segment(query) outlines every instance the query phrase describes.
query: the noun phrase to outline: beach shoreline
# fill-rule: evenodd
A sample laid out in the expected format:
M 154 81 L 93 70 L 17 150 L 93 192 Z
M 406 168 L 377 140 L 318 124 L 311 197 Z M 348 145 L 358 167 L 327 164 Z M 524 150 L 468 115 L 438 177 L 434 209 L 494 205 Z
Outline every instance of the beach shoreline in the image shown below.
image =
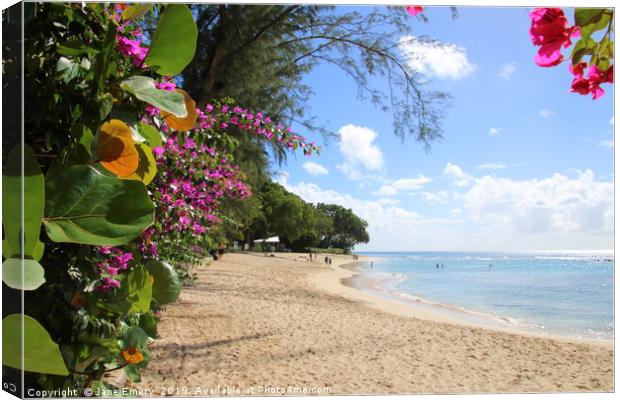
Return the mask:
M 613 348 L 614 340 L 605 338 L 594 338 L 545 332 L 522 326 L 514 326 L 514 321 L 508 317 L 488 315 L 454 305 L 435 302 L 419 296 L 396 292 L 392 286 L 406 279 L 411 278 L 395 273 L 391 274 L 374 272 L 360 269 L 363 264 L 367 264 L 373 258 L 365 257 L 364 261 L 338 266 L 337 267 L 353 273 L 346 276 L 340 275 L 336 277 L 342 285 L 360 291 L 363 296 L 367 295 L 366 303 L 383 311 L 395 314 L 444 323 L 453 324 L 485 329 L 496 330 L 500 332 L 572 342 L 589 343 Z M 327 287 L 334 287 L 321 282 L 317 284 Z
M 310 262 L 307 254 L 277 253 L 273 255 L 247 254 L 225 254 L 223 258 L 197 270 L 198 277 L 194 287 L 184 289 L 179 300 L 162 311 L 158 339 L 151 346 L 153 360 L 135 387 L 152 396 L 293 395 L 324 394 L 336 395 L 363 394 L 582 392 L 613 392 L 613 349 L 606 344 L 533 336 L 459 324 L 450 320 L 346 285 L 341 282 L 357 273 L 351 268 L 352 256 L 331 255 L 332 267 L 326 267 L 321 254 L 316 262 Z M 230 393 L 208 390 L 223 387 L 235 389 Z M 369 258 L 360 257 L 359 262 L 368 262 Z M 300 393 L 287 388 L 303 388 Z

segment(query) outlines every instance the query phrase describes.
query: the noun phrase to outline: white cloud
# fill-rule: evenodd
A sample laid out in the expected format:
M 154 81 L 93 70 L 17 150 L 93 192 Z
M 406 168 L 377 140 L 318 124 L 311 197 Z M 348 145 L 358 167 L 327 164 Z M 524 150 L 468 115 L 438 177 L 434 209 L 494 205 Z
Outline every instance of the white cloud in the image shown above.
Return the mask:
M 399 203 L 400 201 L 396 199 L 386 198 L 380 198 L 382 199 L 378 199 L 377 202 L 378 203 L 382 205 L 395 205 Z
M 477 167 L 478 169 L 485 170 L 499 170 L 504 169 L 509 167 L 505 164 L 501 163 L 486 163 L 478 166 Z
M 309 161 L 307 162 L 306 162 L 302 165 L 306 172 L 313 176 L 320 175 L 327 175 L 329 172 L 327 168 L 320 164 L 313 162 Z
M 278 183 L 284 186 L 287 184 L 290 175 L 288 172 L 284 171 L 278 171 L 273 174 L 273 180 Z
M 404 56 L 408 67 L 413 71 L 429 76 L 434 76 L 441 79 L 449 78 L 454 79 L 461 79 L 473 73 L 476 67 L 467 58 L 466 49 L 453 44 L 439 42 L 425 39 L 417 38 L 413 36 L 403 36 L 400 40 L 399 45 L 400 49 Z
M 516 71 L 516 64 L 515 62 L 511 62 L 503 65 L 499 73 L 498 74 L 499 77 L 506 80 L 510 80 L 512 76 Z
M 433 180 L 421 174 L 416 178 L 407 178 L 399 179 L 389 184 L 382 185 L 378 191 L 372 194 L 379 195 L 383 195 L 388 196 L 397 194 L 400 191 L 409 191 L 416 190 L 422 188 L 426 184 Z
M 356 180 L 362 180 L 367 171 L 380 171 L 384 167 L 383 154 L 379 146 L 373 143 L 378 134 L 369 128 L 348 124 L 339 129 L 340 138 L 339 147 L 344 159 L 343 163 L 336 167 L 351 179 Z
M 491 127 L 488 132 L 489 136 L 494 136 L 501 132 L 502 128 L 499 128 Z
M 398 193 L 397 189 L 390 185 L 382 185 L 378 191 L 372 193 L 375 195 L 382 196 L 388 196 L 395 195 Z
M 558 116 L 559 115 L 555 112 L 549 109 L 542 109 L 539 113 L 540 116 L 544 118 L 550 118 Z
M 614 148 L 614 140 L 602 140 L 597 143 L 598 145 L 599 146 L 611 148 Z
M 462 214 L 462 210 L 460 209 L 454 208 L 456 209 L 451 209 L 450 212 L 452 215 L 458 215 Z
M 428 203 L 432 204 L 446 204 L 450 199 L 450 192 L 443 190 L 442 191 L 434 192 L 423 192 L 422 194 Z
M 517 232 L 526 233 L 557 232 L 608 233 L 613 231 L 613 182 L 594 181 L 594 174 L 590 169 L 579 173 L 575 180 L 557 173 L 548 178 L 519 181 L 488 176 L 476 179 L 474 185 L 464 196 L 464 206 L 473 222 L 484 224 L 500 229 L 510 229 Z
M 470 185 L 473 179 L 473 177 L 462 170 L 458 165 L 449 162 L 446 166 L 443 171 L 444 175 L 451 177 L 454 181 L 454 185 L 461 187 L 464 187 Z

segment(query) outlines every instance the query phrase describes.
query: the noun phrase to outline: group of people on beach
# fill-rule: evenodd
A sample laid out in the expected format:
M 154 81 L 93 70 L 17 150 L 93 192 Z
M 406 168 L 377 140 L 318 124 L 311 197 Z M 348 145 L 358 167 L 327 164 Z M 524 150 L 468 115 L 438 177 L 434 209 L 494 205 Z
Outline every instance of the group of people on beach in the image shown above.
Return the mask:
M 331 267 L 332 263 L 332 261 L 331 257 L 325 256 L 324 260 L 325 264 L 327 267 Z
M 308 259 L 310 262 L 315 261 L 317 261 L 317 254 L 309 253 L 308 255 Z M 325 255 L 324 262 L 326 266 L 331 266 L 332 264 L 332 260 L 330 257 L 326 256 Z

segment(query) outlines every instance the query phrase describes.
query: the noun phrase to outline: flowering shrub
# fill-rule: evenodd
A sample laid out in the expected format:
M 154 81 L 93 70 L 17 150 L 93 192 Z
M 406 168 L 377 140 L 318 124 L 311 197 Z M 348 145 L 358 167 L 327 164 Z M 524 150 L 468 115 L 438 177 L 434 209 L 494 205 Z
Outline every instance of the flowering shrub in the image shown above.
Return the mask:
M 579 38 L 575 44 L 571 53 L 569 69 L 573 76 L 571 91 L 583 95 L 592 94 L 592 98 L 596 99 L 602 96 L 605 91 L 599 86 L 604 83 L 613 83 L 613 42 L 612 37 L 613 17 L 614 13 L 612 9 L 589 9 L 577 8 L 574 15 L 575 25 L 571 26 L 561 8 L 536 8 L 530 14 L 531 21 L 530 36 L 533 44 L 540 47 L 534 59 L 537 65 L 544 67 L 551 67 L 559 65 L 564 59 L 561 48 L 569 48 L 572 44 L 572 39 Z M 598 41 L 593 40 L 592 34 L 604 30 L 606 31 Z M 589 62 L 582 61 L 585 56 L 589 56 Z M 588 77 L 583 75 L 587 67 Z
M 3 281 L 12 290 L 25 290 L 24 355 L 21 351 L 21 317 L 16 313 L 3 319 L 3 331 L 6 337 L 3 365 L 20 370 L 23 356 L 27 387 L 36 385 L 45 389 L 111 387 L 104 377 L 107 372 L 122 368 L 132 382 L 140 380 L 140 371 L 151 360 L 147 344 L 157 338 L 157 315 L 161 307 L 177 300 L 181 283 L 177 268 L 167 263 L 197 262 L 201 249 L 212 249 L 219 240 L 220 208 L 225 199 L 245 199 L 253 194 L 231 154 L 233 128 L 289 149 L 302 149 L 307 156 L 318 151 L 318 147 L 260 112 L 253 113 L 227 100 L 198 109 L 188 93 L 176 87 L 174 78 L 191 61 L 196 47 L 197 30 L 190 10 L 182 4 L 159 6 L 157 26 L 147 45 L 140 27 L 140 18 L 155 7 L 150 4 L 119 5 L 43 3 L 27 27 L 32 37 L 25 44 L 26 54 L 40 58 L 40 63 L 29 64 L 26 70 L 27 94 L 26 112 L 42 116 L 25 126 L 25 146 L 16 146 L 7 158 L 3 179 Z M 19 217 L 21 204 L 10 194 L 21 193 L 22 163 L 25 172 L 24 227 Z

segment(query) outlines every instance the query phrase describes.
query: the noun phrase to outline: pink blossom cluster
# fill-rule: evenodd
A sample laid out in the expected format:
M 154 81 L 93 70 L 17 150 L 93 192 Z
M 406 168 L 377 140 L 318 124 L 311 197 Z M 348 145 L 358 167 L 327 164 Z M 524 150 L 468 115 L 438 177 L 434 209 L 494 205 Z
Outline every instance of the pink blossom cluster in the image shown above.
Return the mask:
M 561 8 L 536 8 L 530 14 L 531 21 L 530 34 L 532 43 L 536 46 L 541 46 L 537 54 L 534 59 L 537 65 L 544 67 L 551 67 L 557 65 L 562 62 L 563 58 L 561 51 L 562 47 L 566 48 L 572 44 L 571 38 L 580 36 L 579 26 L 570 26 Z
M 158 233 L 163 235 L 188 233 L 194 236 L 202 235 L 221 222 L 218 213 L 220 202 L 226 198 L 244 199 L 251 195 L 251 191 L 243 181 L 244 176 L 237 165 L 232 165 L 227 158 L 205 144 L 197 144 L 191 135 L 186 135 L 181 142 L 174 136 L 170 137 L 163 147 L 156 147 L 153 151 L 157 161 L 159 176 L 155 182 L 156 192 L 154 199 L 157 205 L 156 216 L 158 223 Z M 146 231 L 151 241 L 154 233 Z
M 95 289 L 106 292 L 116 288 L 120 287 L 120 282 L 115 277 L 119 275 L 120 272 L 127 270 L 129 261 L 133 260 L 133 253 L 127 252 L 115 247 L 104 246 L 97 249 L 99 254 L 103 259 L 95 264 L 98 273 L 102 276 L 100 280 L 101 282 Z
M 302 148 L 305 155 L 310 155 L 314 152 L 319 153 L 319 147 L 313 142 L 307 143 L 306 138 L 300 135 L 294 134 L 291 128 L 275 122 L 268 116 L 260 112 L 254 113 L 240 107 L 227 104 L 207 104 L 203 110 L 197 109 L 198 117 L 196 131 L 212 129 L 226 129 L 233 126 L 270 141 L 276 143 L 284 144 L 287 148 L 295 150 L 298 148 Z
M 120 24 L 117 28 L 116 43 L 119 53 L 131 59 L 134 66 L 139 67 L 144 66 L 144 60 L 148 54 L 149 48 L 142 45 L 143 34 L 141 28 L 127 21 L 121 22 L 121 16 L 123 8 L 118 5 L 116 5 L 114 9 L 113 19 L 117 21 Z
M 599 86 L 603 83 L 613 83 L 613 65 L 608 69 L 604 71 L 600 70 L 597 65 L 591 65 L 588 69 L 588 76 L 584 77 L 584 70 L 588 65 L 584 62 L 579 62 L 576 66 L 570 65 L 570 70 L 574 77 L 571 86 L 571 91 L 584 95 L 591 94 L 593 99 L 596 99 L 602 96 L 606 92 Z

